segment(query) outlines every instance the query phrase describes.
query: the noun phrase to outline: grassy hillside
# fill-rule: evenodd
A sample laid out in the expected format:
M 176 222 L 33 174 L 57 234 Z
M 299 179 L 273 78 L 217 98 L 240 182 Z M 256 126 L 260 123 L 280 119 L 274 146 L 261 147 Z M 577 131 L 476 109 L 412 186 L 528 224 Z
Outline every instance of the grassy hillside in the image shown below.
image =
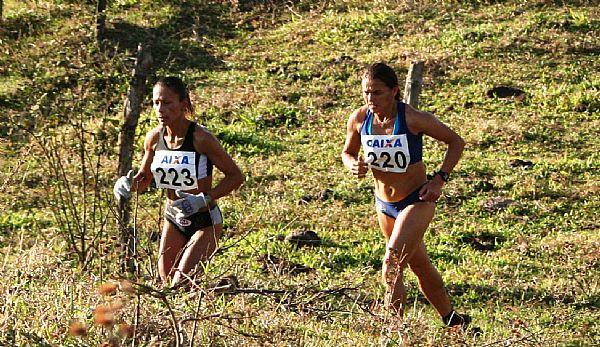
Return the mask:
M 0 346 L 95 346 L 103 343 L 132 344 L 118 324 L 137 324 L 136 343 L 142 346 L 188 344 L 194 335 L 196 345 L 287 345 L 328 346 L 353 345 L 584 346 L 600 344 L 600 236 L 598 231 L 600 146 L 600 8 L 595 1 L 343 1 L 171 1 L 111 0 L 107 14 L 107 40 L 99 48 L 93 34 L 95 6 L 92 1 L 5 0 L 0 29 L 0 308 Z M 217 135 L 248 177 L 241 190 L 220 201 L 227 229 L 218 255 L 211 261 L 198 291 L 191 293 L 160 288 L 155 263 L 162 196 L 157 189 L 138 197 L 133 206 L 139 241 L 140 278 L 119 271 L 120 248 L 111 190 L 117 166 L 117 137 L 138 42 L 150 43 L 154 62 L 150 83 L 164 75 L 179 75 L 191 86 L 196 119 Z M 392 65 L 403 80 L 410 60 L 424 60 L 426 68 L 420 106 L 457 130 L 469 144 L 438 205 L 437 214 L 425 238 L 431 258 L 445 280 L 455 306 L 470 315 L 483 334 L 448 332 L 419 291 L 413 274 L 406 277 L 410 307 L 401 325 L 382 308 L 384 289 L 378 278 L 385 246 L 374 217 L 371 176 L 358 181 L 345 170 L 339 157 L 349 113 L 361 104 L 359 72 L 369 63 L 382 60 Z M 321 246 L 298 248 L 283 240 L 284 236 L 299 230 L 313 230 L 324 240 Z M 439 168 L 444 147 L 427 138 L 423 158 L 429 172 Z M 157 123 L 147 103 L 138 128 L 136 164 L 141 160 L 143 134 Z M 521 89 L 523 96 L 502 98 L 487 93 L 501 84 Z M 93 319 L 108 304 L 116 325 L 103 326 Z M 210 289 L 235 275 L 238 289 L 221 292 Z M 68 330 L 74 321 L 86 326 L 86 337 L 71 336 Z M 116 292 L 102 283 L 122 283 Z

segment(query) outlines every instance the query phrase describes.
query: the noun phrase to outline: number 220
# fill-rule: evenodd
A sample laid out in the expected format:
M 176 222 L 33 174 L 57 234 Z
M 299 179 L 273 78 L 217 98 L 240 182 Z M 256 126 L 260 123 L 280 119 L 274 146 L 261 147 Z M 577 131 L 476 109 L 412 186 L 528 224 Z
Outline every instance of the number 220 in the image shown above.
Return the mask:
M 390 164 L 392 157 L 389 152 L 381 152 L 379 158 L 377 158 L 377 154 L 373 152 L 368 152 L 367 155 L 368 157 L 372 158 L 371 165 L 386 168 L 393 168 L 394 166 Z M 406 156 L 403 152 L 399 151 L 394 154 L 394 162 L 398 168 L 406 168 L 407 164 L 407 160 Z M 378 162 L 379 159 L 383 159 L 383 161 L 380 165 Z

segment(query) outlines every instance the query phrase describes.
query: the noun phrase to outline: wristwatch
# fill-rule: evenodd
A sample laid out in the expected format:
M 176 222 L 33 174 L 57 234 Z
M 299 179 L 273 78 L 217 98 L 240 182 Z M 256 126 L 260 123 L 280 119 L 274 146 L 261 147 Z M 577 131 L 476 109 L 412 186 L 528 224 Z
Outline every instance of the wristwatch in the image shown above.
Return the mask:
M 445 172 L 440 170 L 441 171 L 437 171 L 434 173 L 434 177 L 435 175 L 439 175 L 440 177 L 444 182 L 448 182 L 449 178 L 449 173 Z

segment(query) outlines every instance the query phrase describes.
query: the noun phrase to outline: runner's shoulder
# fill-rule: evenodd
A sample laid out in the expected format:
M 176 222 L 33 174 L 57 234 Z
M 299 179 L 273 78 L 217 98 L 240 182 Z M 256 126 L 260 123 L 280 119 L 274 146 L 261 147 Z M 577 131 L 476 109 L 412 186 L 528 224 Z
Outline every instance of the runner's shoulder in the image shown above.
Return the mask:
M 362 106 L 362 107 L 355 109 L 352 113 L 349 118 L 349 123 L 353 125 L 353 127 L 359 127 L 364 121 L 365 120 L 368 108 L 367 106 Z
M 161 126 L 157 126 L 149 131 L 146 136 L 145 141 L 145 145 L 147 148 L 150 147 L 154 147 L 158 141 L 162 127 Z

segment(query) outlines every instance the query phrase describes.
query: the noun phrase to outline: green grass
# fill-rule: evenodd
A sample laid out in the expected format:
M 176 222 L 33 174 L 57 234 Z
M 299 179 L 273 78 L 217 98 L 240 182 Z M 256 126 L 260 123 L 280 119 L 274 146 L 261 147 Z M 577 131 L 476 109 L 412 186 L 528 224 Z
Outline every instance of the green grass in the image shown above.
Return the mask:
M 0 345 L 83 346 L 109 342 L 117 329 L 103 329 L 93 323 L 93 309 L 119 299 L 123 306 L 116 314 L 116 322 L 133 324 L 137 301 L 141 302 L 138 343 L 143 346 L 175 341 L 166 301 L 189 338 L 194 317 L 199 317 L 195 345 L 433 345 L 587 346 L 600 343 L 598 200 L 600 64 L 598 60 L 599 10 L 592 2 L 530 1 L 415 1 L 412 8 L 403 2 L 337 0 L 326 2 L 304 0 L 291 3 L 175 1 L 163 6 L 151 1 L 113 1 L 108 9 L 108 48 L 102 53 L 94 43 L 94 5 L 72 1 L 4 1 L 4 24 L 0 30 L 0 208 L 6 212 L 0 218 Z M 117 265 L 121 250 L 110 195 L 116 169 L 117 140 L 124 99 L 138 41 L 151 42 L 155 65 L 150 81 L 167 74 L 182 76 L 191 87 L 197 118 L 218 137 L 248 177 L 242 189 L 220 201 L 226 228 L 221 251 L 210 263 L 201 285 L 209 289 L 223 276 L 236 275 L 242 288 L 275 290 L 270 293 L 206 293 L 201 297 L 186 292 L 168 293 L 164 301 L 144 292 L 138 297 L 121 292 L 106 297 L 97 293 L 99 284 L 126 276 Z M 436 216 L 425 238 L 430 256 L 441 273 L 456 308 L 471 315 L 483 335 L 454 334 L 444 329 L 432 307 L 424 299 L 412 274 L 406 276 L 410 308 L 401 326 L 381 307 L 384 289 L 379 280 L 384 241 L 373 215 L 372 179 L 358 180 L 348 175 L 339 158 L 349 112 L 361 105 L 360 70 L 371 61 L 384 60 L 393 66 L 403 81 L 410 60 L 424 59 L 426 68 L 419 105 L 456 129 L 469 144 L 439 203 Z M 155 262 L 158 243 L 150 237 L 159 230 L 160 191 L 140 195 L 137 223 L 140 239 L 141 283 L 158 287 Z M 85 222 L 86 241 L 93 248 L 84 268 L 68 243 L 66 224 L 60 220 L 65 181 L 53 173 L 40 141 L 61 158 L 76 203 L 65 210 Z M 281 236 L 305 228 L 316 231 L 325 242 L 320 247 L 297 248 L 281 240 Z M 157 123 L 147 104 L 137 130 L 135 164 L 141 160 L 143 134 Z M 426 138 L 424 160 L 429 172 L 440 166 L 444 147 Z M 485 93 L 497 85 L 511 85 L 525 91 L 523 100 L 490 98 Z M 76 319 L 88 326 L 87 337 L 69 337 L 68 325 Z M 84 128 L 87 176 L 82 180 L 78 134 Z M 486 208 L 495 197 L 514 202 L 501 209 Z M 311 268 L 307 273 L 289 273 L 291 262 Z M 265 255 L 288 261 L 276 267 L 264 263 Z M 514 158 L 533 162 L 530 168 L 512 166 Z M 132 341 L 119 337 L 122 346 Z M 100 193 L 94 200 L 94 183 Z

